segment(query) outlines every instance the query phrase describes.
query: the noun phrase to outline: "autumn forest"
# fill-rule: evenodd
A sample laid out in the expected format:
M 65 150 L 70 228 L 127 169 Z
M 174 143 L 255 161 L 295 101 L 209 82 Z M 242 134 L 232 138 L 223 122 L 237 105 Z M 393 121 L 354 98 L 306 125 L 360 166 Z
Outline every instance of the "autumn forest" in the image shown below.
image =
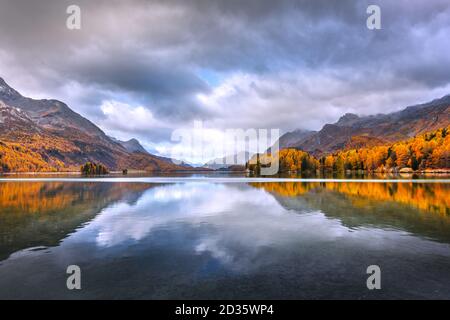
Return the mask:
M 388 145 L 384 145 L 355 149 L 344 150 L 317 158 L 303 151 L 294 149 L 286 149 L 280 150 L 276 156 L 279 161 L 280 172 L 316 172 L 317 170 L 328 172 L 361 171 L 372 172 L 414 172 L 418 171 L 425 172 L 429 171 L 434 172 L 447 171 L 450 167 L 450 126 L 441 129 L 418 135 L 410 139 L 398 142 Z M 261 167 L 269 165 L 273 159 L 271 156 L 263 155 L 259 155 L 252 158 L 246 166 L 250 171 L 258 173 Z

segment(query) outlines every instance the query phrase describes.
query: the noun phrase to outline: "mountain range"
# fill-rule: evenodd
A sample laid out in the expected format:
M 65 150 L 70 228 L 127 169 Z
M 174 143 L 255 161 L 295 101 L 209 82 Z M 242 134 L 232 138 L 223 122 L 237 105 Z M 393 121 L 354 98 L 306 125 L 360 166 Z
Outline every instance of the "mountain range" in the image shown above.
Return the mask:
M 74 111 L 61 101 L 44 99 L 38 100 L 25 97 L 8 85 L 4 80 L 0 78 L 0 159 L 2 164 L 0 171 L 42 171 L 57 170 L 64 171 L 79 170 L 79 166 L 87 162 L 94 162 L 103 164 L 112 170 L 131 169 L 151 171 L 162 171 L 193 170 L 191 166 L 174 164 L 170 159 L 150 154 L 144 149 L 136 139 L 122 141 L 109 137 L 98 127 L 90 121 Z
M 422 133 L 445 127 L 450 124 L 450 94 L 438 99 L 434 100 L 428 103 L 410 106 L 400 111 L 394 113 L 365 116 L 361 117 L 355 114 L 349 113 L 342 116 L 336 123 L 324 125 L 320 131 L 312 131 L 298 130 L 282 135 L 279 140 L 280 149 L 291 148 L 302 150 L 312 154 L 317 157 L 343 150 L 381 145 L 407 139 Z
M 244 168 L 246 162 L 252 158 L 252 154 L 246 151 L 242 151 L 233 155 L 225 156 L 221 158 L 216 158 L 207 162 L 203 167 L 206 168 L 215 170 L 233 168 Z
M 125 141 L 122 141 L 117 139 L 113 137 L 110 137 L 112 140 L 118 143 L 124 147 L 128 152 L 133 153 L 138 152 L 146 154 L 150 154 L 149 153 L 140 143 L 137 139 L 133 138 L 129 140 Z
M 135 139 L 123 141 L 108 136 L 96 125 L 71 109 L 62 101 L 45 99 L 37 100 L 23 96 L 0 78 L 0 172 L 15 171 L 78 171 L 80 166 L 87 162 L 101 163 L 112 170 L 132 169 L 151 171 L 182 171 L 227 168 L 222 158 L 211 161 L 200 168 L 194 168 L 186 163 L 175 165 L 171 159 L 151 154 Z M 280 149 L 292 148 L 305 151 L 317 157 L 337 152 L 342 150 L 383 145 L 402 140 L 450 125 L 450 94 L 427 103 L 411 106 L 394 113 L 364 116 L 348 113 L 342 116 L 336 123 L 324 125 L 320 131 L 296 130 L 285 134 L 279 138 Z M 251 156 L 244 153 L 244 160 Z

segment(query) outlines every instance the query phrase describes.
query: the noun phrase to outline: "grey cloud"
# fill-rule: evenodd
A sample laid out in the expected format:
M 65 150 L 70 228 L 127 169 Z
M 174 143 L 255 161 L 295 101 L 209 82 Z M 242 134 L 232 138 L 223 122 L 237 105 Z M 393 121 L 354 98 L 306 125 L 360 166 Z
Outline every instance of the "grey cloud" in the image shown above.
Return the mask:
M 0 62 L 3 76 L 31 91 L 56 96 L 69 103 L 76 110 L 97 120 L 105 120 L 99 108 L 103 101 L 113 99 L 147 107 L 158 120 L 179 125 L 199 118 L 230 126 L 279 126 L 291 129 L 303 125 L 316 128 L 347 111 L 366 113 L 384 112 L 445 89 L 450 83 L 449 37 L 450 29 L 450 3 L 446 0 L 418 1 L 376 1 L 382 10 L 382 30 L 372 31 L 366 28 L 366 8 L 373 1 L 307 1 L 239 0 L 117 1 L 76 1 L 82 9 L 82 30 L 73 32 L 65 28 L 65 8 L 74 1 L 43 0 L 39 1 L 2 0 L 0 7 L 0 56 L 8 56 L 8 62 Z M 249 73 L 272 84 L 265 87 L 256 82 L 253 92 L 237 88 L 238 95 L 218 109 L 206 108 L 196 99 L 197 94 L 209 95 L 213 90 L 207 79 L 203 79 L 199 70 L 211 70 L 224 77 L 237 73 Z M 282 73 L 310 73 L 312 69 L 316 76 L 324 75 L 340 83 L 331 91 L 326 86 L 313 91 L 304 81 L 297 82 L 283 79 Z M 147 135 L 156 141 L 167 139 L 169 130 L 149 130 L 144 133 L 137 127 L 135 135 Z M 64 88 L 68 82 L 75 82 L 88 93 L 69 94 Z M 281 111 L 272 117 L 253 112 L 252 108 L 271 108 Z M 309 111 L 314 108 L 322 108 L 323 118 L 317 118 L 317 114 Z M 266 102 L 265 106 L 246 96 L 250 94 Z M 23 83 L 24 75 L 36 81 Z M 121 131 L 119 124 L 110 129 Z M 230 115 L 231 109 L 240 114 Z

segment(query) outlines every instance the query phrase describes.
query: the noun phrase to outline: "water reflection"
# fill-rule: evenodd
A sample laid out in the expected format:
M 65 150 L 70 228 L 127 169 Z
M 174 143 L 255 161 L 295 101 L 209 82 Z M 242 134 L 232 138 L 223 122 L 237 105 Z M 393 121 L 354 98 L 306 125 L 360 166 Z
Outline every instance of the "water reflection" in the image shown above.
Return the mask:
M 116 201 L 121 201 L 132 204 L 141 196 L 143 191 L 150 187 L 147 185 L 114 183 L 70 183 L 54 182 L 44 183 L 40 182 L 30 183 L 25 182 L 21 183 L 7 182 L 9 183 L 0 183 L 0 261 L 6 258 L 10 254 L 18 250 L 38 246 L 55 246 L 65 237 L 93 218 L 104 208 Z
M 169 184 L 119 183 L 39 183 L 9 182 L 0 184 L 0 260 L 0 297 L 20 298 L 240 298 L 439 297 L 450 297 L 450 290 L 445 284 L 450 278 L 450 252 L 449 185 L 440 183 L 427 184 L 353 183 L 261 183 L 243 184 L 196 182 Z M 73 294 L 64 289 L 65 266 L 78 263 L 86 273 L 84 291 Z M 382 292 L 368 292 L 365 286 L 365 268 L 371 264 L 380 264 L 390 287 Z
M 319 210 L 331 218 L 339 218 L 342 224 L 351 228 L 367 227 L 386 228 L 393 228 L 412 233 L 420 237 L 428 238 L 444 242 L 450 242 L 450 184 L 440 183 L 433 184 L 419 183 L 376 183 L 368 182 L 364 183 L 358 182 L 347 183 L 325 182 L 323 183 L 265 183 L 251 184 L 257 188 L 261 188 L 274 195 L 278 202 L 285 207 L 296 210 L 303 210 L 306 206 Z
M 287 197 L 294 197 L 299 196 L 314 190 L 323 189 L 351 196 L 353 196 L 354 201 L 353 205 L 360 206 L 367 206 L 365 200 L 390 201 L 399 203 L 414 207 L 446 217 L 450 216 L 450 184 L 446 183 L 440 183 L 432 184 L 407 182 L 403 183 L 387 182 L 389 183 L 365 182 L 353 182 L 349 183 L 333 182 L 312 182 L 308 183 L 302 182 L 298 183 L 294 182 L 276 183 L 256 183 L 250 184 L 256 187 L 261 187 L 268 191 Z

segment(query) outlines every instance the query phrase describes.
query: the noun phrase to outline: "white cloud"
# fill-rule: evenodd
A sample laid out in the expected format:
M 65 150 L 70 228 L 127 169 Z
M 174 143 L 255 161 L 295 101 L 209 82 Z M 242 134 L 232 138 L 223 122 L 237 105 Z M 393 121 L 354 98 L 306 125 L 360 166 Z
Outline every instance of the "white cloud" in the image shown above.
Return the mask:
M 165 124 L 155 118 L 150 110 L 142 106 L 134 106 L 124 103 L 116 101 L 104 101 L 100 107 L 105 117 L 106 118 L 99 123 L 105 130 L 122 130 L 126 132 L 135 131 L 144 131 L 150 128 L 154 128 L 156 127 L 161 128 L 165 127 Z

